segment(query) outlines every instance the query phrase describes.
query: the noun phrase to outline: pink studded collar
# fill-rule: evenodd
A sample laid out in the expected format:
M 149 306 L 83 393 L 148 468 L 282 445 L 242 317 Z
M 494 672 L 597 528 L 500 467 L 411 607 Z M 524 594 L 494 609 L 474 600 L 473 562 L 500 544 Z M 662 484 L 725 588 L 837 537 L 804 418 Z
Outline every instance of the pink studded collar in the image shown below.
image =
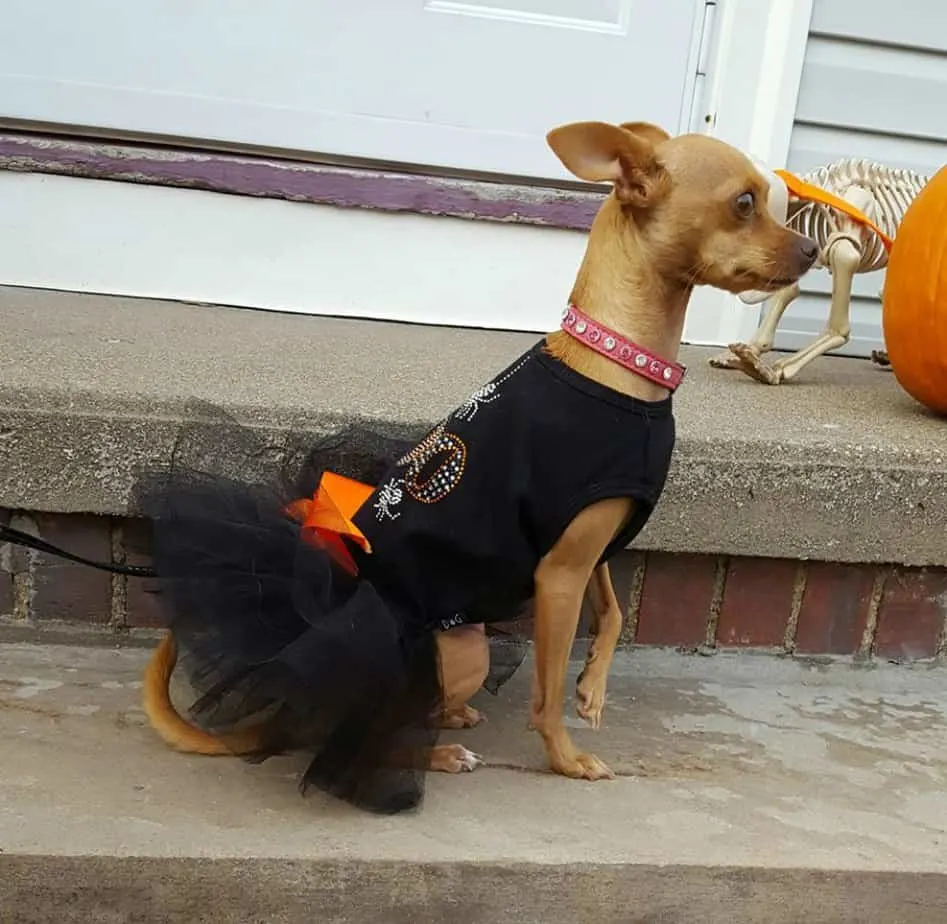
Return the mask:
M 683 380 L 687 368 L 680 364 L 667 362 L 648 350 L 641 347 L 628 340 L 618 333 L 594 321 L 574 305 L 570 305 L 563 313 L 561 329 L 580 342 L 602 355 L 638 375 L 666 388 L 673 393 Z

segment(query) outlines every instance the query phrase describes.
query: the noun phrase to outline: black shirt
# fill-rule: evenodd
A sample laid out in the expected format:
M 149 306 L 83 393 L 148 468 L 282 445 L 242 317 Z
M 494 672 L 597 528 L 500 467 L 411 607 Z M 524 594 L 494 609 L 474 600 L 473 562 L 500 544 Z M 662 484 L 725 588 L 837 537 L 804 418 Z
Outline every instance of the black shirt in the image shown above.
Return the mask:
M 541 341 L 452 412 L 390 470 L 354 519 L 371 544 L 373 553 L 360 559 L 361 572 L 408 610 L 411 623 L 425 628 L 514 618 L 533 595 L 534 569 L 578 513 L 592 503 L 612 497 L 630 497 L 636 502 L 635 515 L 604 552 L 603 562 L 622 550 L 644 527 L 662 491 L 676 437 L 670 396 L 658 402 L 644 402 L 603 386 L 579 374 L 547 353 Z

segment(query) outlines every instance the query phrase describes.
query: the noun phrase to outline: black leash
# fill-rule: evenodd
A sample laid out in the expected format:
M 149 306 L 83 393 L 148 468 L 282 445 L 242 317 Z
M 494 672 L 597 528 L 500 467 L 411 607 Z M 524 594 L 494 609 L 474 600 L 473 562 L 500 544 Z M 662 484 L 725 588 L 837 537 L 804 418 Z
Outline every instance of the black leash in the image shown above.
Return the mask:
M 61 558 L 99 570 L 127 576 L 145 578 L 158 576 L 152 567 L 114 564 L 94 561 L 69 552 L 30 534 L 11 527 L 0 525 L 0 542 L 5 542 L 28 548 L 46 554 Z

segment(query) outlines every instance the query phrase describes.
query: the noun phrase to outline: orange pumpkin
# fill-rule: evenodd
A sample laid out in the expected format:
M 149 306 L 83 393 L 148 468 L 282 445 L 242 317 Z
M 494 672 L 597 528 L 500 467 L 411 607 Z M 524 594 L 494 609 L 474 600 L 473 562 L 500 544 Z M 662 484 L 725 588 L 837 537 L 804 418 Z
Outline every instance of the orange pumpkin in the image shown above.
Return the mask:
M 906 211 L 890 253 L 884 286 L 882 321 L 886 349 L 892 370 L 902 388 L 918 401 L 937 413 L 947 415 L 947 165 L 932 177 Z

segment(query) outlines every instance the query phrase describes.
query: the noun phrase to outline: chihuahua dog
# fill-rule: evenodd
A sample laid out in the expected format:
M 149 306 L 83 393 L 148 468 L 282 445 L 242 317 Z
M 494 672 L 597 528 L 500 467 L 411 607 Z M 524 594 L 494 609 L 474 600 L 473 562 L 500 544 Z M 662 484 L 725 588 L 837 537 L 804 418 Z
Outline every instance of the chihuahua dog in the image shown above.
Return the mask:
M 579 180 L 610 184 L 611 190 L 595 218 L 570 299 L 588 318 L 671 365 L 677 358 L 689 299 L 695 286 L 706 285 L 736 293 L 752 290 L 775 292 L 791 285 L 813 265 L 818 253 L 816 243 L 777 223 L 767 209 L 768 183 L 742 152 L 712 137 L 695 134 L 672 137 L 654 124 L 584 122 L 554 128 L 546 140 L 563 165 Z M 609 670 L 624 618 L 611 581 L 607 560 L 641 512 L 638 497 L 603 496 L 574 512 L 532 570 L 535 659 L 528 724 L 542 736 L 550 769 L 566 777 L 598 781 L 614 776 L 603 761 L 576 748 L 565 727 L 563 713 L 567 669 L 583 599 L 588 594 L 593 614 L 593 641 L 576 688 L 578 714 L 595 729 L 601 724 Z M 436 630 L 441 690 L 440 727 L 455 729 L 476 725 L 482 717 L 468 702 L 484 683 L 488 668 L 488 644 L 482 623 Z M 253 728 L 226 738 L 205 733 L 182 719 L 172 705 L 167 690 L 175 659 L 175 644 L 169 634 L 157 650 L 145 676 L 145 709 L 154 728 L 175 748 L 207 754 L 234 754 L 253 750 Z M 541 351 L 581 380 L 645 406 L 668 400 L 670 387 L 617 362 L 563 329 L 545 336 Z M 429 753 L 428 769 L 449 772 L 472 770 L 481 759 L 459 745 L 435 745 Z M 381 552 L 382 538 L 371 542 Z M 580 450 L 573 465 L 582 465 Z

